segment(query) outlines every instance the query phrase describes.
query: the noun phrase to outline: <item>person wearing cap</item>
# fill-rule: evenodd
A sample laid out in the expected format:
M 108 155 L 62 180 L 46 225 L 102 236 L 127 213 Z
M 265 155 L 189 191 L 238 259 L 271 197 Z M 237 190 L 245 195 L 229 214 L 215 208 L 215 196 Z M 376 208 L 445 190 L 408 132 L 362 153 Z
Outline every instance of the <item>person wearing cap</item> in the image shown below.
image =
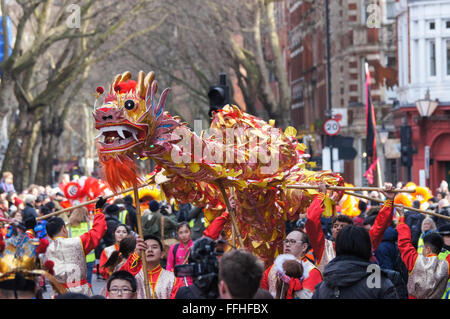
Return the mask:
M 442 225 L 438 230 L 439 234 L 443 237 L 444 244 L 441 253 L 439 253 L 438 258 L 441 260 L 448 260 L 450 255 L 450 223 L 449 223 Z M 446 289 L 443 295 L 442 299 L 450 299 L 450 278 L 449 278 Z
M 402 208 L 397 208 L 400 218 L 397 226 L 398 236 L 398 247 L 400 251 L 402 259 L 407 268 L 409 274 L 407 286 L 410 299 L 441 299 L 447 288 L 446 286 L 450 276 L 450 255 L 442 259 L 438 257 L 444 244 L 443 237 L 438 232 L 433 232 L 423 237 L 424 246 L 421 254 L 413 247 L 411 236 L 411 230 L 405 222 L 405 216 Z
M 105 218 L 101 208 L 105 204 L 106 200 L 100 197 L 96 204 L 92 228 L 87 232 L 78 237 L 68 238 L 68 231 L 62 218 L 54 217 L 47 222 L 46 229 L 48 235 L 52 240 L 46 251 L 45 258 L 54 263 L 54 268 L 55 278 L 65 286 L 69 292 L 82 293 L 88 295 L 93 295 L 87 280 L 87 274 L 86 255 L 99 244 L 107 229 Z

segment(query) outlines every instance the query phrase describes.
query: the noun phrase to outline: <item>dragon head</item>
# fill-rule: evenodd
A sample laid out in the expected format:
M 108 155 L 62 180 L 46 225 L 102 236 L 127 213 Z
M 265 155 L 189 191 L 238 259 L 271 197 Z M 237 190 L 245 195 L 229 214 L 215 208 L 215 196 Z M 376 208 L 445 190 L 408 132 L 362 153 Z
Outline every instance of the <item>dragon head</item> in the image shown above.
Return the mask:
M 131 73 L 128 71 L 115 77 L 109 92 L 106 96 L 102 105 L 94 109 L 95 128 L 99 131 L 96 144 L 104 177 L 112 189 L 117 191 L 125 186 L 131 186 L 139 181 L 139 175 L 133 159 L 135 155 L 141 155 L 151 143 L 153 138 L 158 134 L 158 126 L 162 123 L 164 103 L 169 89 L 165 89 L 162 93 L 158 105 L 156 101 L 157 83 L 154 72 L 150 72 L 146 76 L 142 70 L 138 74 L 137 81 L 131 80 Z M 103 88 L 97 88 L 98 96 L 103 93 Z

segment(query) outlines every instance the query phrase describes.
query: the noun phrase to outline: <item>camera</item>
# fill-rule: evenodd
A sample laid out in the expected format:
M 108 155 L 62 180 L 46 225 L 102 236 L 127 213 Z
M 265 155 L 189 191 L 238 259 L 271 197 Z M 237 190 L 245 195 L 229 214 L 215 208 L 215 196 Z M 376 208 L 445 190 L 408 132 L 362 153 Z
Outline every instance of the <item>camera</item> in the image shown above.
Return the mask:
M 188 264 L 175 266 L 174 273 L 176 277 L 192 277 L 194 286 L 198 289 L 200 296 L 196 297 L 212 299 L 218 298 L 219 294 L 217 289 L 218 279 L 219 264 L 217 256 L 224 254 L 221 246 L 221 242 L 216 242 L 206 236 L 195 241 L 193 246 L 192 246 Z
M 177 265 L 174 270 L 175 276 L 180 277 L 191 277 L 196 278 L 203 275 L 214 273 L 218 273 L 218 261 L 217 256 L 223 253 L 216 249 L 218 243 L 206 237 L 195 241 L 190 254 L 189 259 L 189 263 L 184 265 Z

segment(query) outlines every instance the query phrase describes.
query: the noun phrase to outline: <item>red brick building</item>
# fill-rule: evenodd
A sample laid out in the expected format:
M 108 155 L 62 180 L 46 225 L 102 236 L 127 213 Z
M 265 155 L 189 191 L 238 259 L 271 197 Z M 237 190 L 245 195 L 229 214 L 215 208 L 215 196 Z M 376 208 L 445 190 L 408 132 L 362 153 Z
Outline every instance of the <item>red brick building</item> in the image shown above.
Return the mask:
M 397 82 L 396 62 L 395 19 L 390 18 L 393 1 L 329 0 L 331 59 L 331 89 L 332 111 L 342 115 L 340 136 L 353 137 L 353 147 L 358 151 L 355 160 L 341 161 L 342 174 L 348 182 L 358 185 L 367 183 L 363 175 L 367 167 L 366 159 L 363 155 L 365 148 L 365 86 L 364 63 L 368 61 L 372 75 L 371 94 L 376 113 L 377 124 L 384 124 L 393 130 L 392 118 L 387 116 L 395 99 L 394 88 Z M 312 153 L 320 159 L 325 137 L 322 126 L 324 121 L 328 118 L 326 112 L 328 105 L 327 64 L 325 0 L 315 1 L 289 1 L 289 40 L 290 58 L 288 66 L 292 92 L 292 123 L 298 130 L 310 134 Z M 389 175 L 397 161 L 384 161 L 382 146 L 378 151 L 382 160 L 383 175 Z M 367 21 L 374 13 L 380 25 L 370 27 Z M 383 180 L 392 179 L 392 176 L 385 176 Z M 375 9 L 368 5 L 376 4 Z

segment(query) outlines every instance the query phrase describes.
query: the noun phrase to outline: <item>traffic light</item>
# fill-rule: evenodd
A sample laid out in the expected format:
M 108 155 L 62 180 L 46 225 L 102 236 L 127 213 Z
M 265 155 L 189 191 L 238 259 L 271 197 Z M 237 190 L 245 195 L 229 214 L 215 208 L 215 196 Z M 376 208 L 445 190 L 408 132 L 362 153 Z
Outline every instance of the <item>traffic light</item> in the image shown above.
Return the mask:
M 229 88 L 226 82 L 226 73 L 219 73 L 219 80 L 220 80 L 218 85 L 214 85 L 210 87 L 208 92 L 209 104 L 210 108 L 208 113 L 211 118 L 212 116 L 212 112 L 220 109 L 224 106 L 230 103 L 229 92 Z
M 412 157 L 413 153 L 412 140 L 412 134 L 411 127 L 407 125 L 402 125 L 400 128 L 400 132 L 401 152 L 401 164 L 402 166 L 411 167 L 412 165 Z

